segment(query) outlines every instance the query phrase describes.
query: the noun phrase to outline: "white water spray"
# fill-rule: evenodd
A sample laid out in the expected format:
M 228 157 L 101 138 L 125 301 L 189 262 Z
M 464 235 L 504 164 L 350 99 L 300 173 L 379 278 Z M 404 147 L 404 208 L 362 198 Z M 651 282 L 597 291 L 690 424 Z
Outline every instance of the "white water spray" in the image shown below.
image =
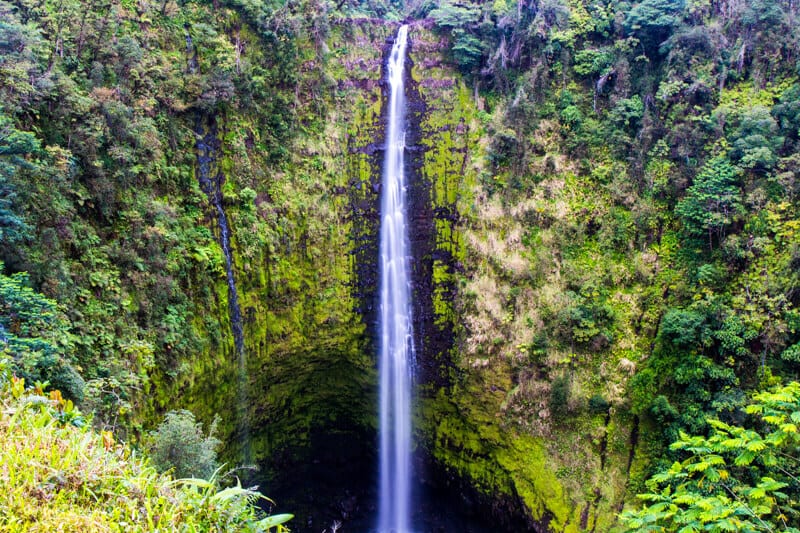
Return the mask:
M 408 266 L 409 246 L 406 218 L 406 189 L 404 169 L 405 120 L 404 68 L 407 40 L 407 25 L 402 25 L 399 30 L 388 63 L 388 79 L 390 86 L 390 98 L 382 188 L 380 247 L 380 358 L 379 363 L 380 385 L 380 486 L 379 533 L 406 533 L 410 532 L 411 419 L 412 375 L 414 358 L 410 288 L 411 279 Z

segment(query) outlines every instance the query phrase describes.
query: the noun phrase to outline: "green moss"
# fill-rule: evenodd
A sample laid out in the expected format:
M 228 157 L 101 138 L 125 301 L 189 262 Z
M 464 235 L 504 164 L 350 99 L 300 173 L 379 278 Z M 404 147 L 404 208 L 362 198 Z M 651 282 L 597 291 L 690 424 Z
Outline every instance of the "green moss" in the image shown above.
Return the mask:
M 512 440 L 509 445 L 498 450 L 496 456 L 498 463 L 509 473 L 515 489 L 536 520 L 540 520 L 547 515 L 552 515 L 551 529 L 562 531 L 578 531 L 576 509 L 565 495 L 559 481 L 551 470 L 550 460 L 540 440 L 520 436 Z
M 374 367 L 366 342 L 366 330 L 350 292 L 356 267 L 351 249 L 356 230 L 349 212 L 353 201 L 370 198 L 377 162 L 364 150 L 379 137 L 381 105 L 380 80 L 380 45 L 389 30 L 380 26 L 363 25 L 346 31 L 335 27 L 330 36 L 330 50 L 342 50 L 351 38 L 369 44 L 357 49 L 348 46 L 347 54 L 333 53 L 326 58 L 326 70 L 342 87 L 316 120 L 325 127 L 310 128 L 294 140 L 290 158 L 276 169 L 268 159 L 260 138 L 262 116 L 232 110 L 218 118 L 222 151 L 217 169 L 224 174 L 224 201 L 231 228 L 234 267 L 244 328 L 253 459 L 260 462 L 290 451 L 299 458 L 310 444 L 310 436 L 329 427 L 353 428 L 359 439 L 375 428 Z M 177 407 L 189 408 L 206 423 L 221 413 L 220 435 L 227 444 L 222 459 L 233 464 L 241 460 L 241 442 L 237 433 L 240 401 L 238 359 L 234 349 L 228 310 L 228 295 L 215 215 L 206 204 L 206 222 L 216 238 L 209 243 L 215 275 L 197 280 L 205 289 L 196 293 L 192 330 L 201 341 L 200 349 L 172 372 L 153 375 L 141 423 L 152 426 L 161 410 Z M 255 204 L 242 205 L 244 187 L 255 191 Z M 251 147 L 243 141 L 250 136 L 255 140 Z M 362 91 L 365 82 L 373 88 Z
M 552 530 L 577 531 L 579 509 L 565 493 L 552 467 L 552 462 L 542 440 L 502 430 L 491 415 L 491 407 L 481 409 L 478 404 L 457 399 L 473 397 L 478 391 L 463 390 L 454 389 L 451 396 L 440 390 L 435 398 L 424 399 L 421 415 L 424 445 L 432 448 L 433 457 L 448 469 L 467 480 L 478 491 L 489 497 L 519 497 L 535 520 L 550 520 Z
M 565 290 L 553 281 L 551 272 L 561 273 L 559 263 L 534 276 L 534 261 L 553 261 L 553 257 L 536 257 L 540 250 L 549 250 L 557 233 L 546 227 L 538 227 L 538 220 L 557 219 L 575 235 L 565 240 L 561 258 L 573 269 L 564 273 L 579 278 L 594 276 L 603 280 L 612 274 L 629 280 L 632 270 L 624 253 L 610 258 L 598 238 L 585 238 L 585 227 L 601 215 L 597 206 L 612 202 L 604 187 L 587 186 L 584 177 L 569 167 L 549 184 L 550 190 L 511 216 L 515 204 L 532 198 L 506 198 L 490 206 L 491 194 L 477 186 L 485 157 L 482 147 L 488 146 L 484 126 L 492 121 L 476 110 L 471 91 L 450 71 L 433 60 L 439 52 L 434 41 L 419 31 L 412 53 L 434 67 L 422 70 L 418 59 L 412 72 L 427 110 L 422 119 L 424 152 L 422 177 L 430 187 L 433 212 L 450 216 L 434 216 L 437 258 L 433 263 L 433 305 L 437 327 L 456 334 L 455 348 L 439 356 L 456 367 L 450 371 L 451 386 L 443 390 L 423 390 L 417 424 L 421 445 L 445 468 L 487 496 L 520 501 L 534 519 L 549 523 L 553 531 L 579 531 L 585 518 L 587 529 L 608 530 L 615 521 L 617 504 L 625 499 L 631 418 L 616 413 L 606 426 L 606 417 L 585 413 L 587 399 L 595 394 L 608 395 L 610 374 L 623 359 L 637 361 L 640 352 L 633 346 L 614 347 L 608 355 L 596 357 L 557 346 L 541 331 L 547 347 L 532 339 L 543 315 L 559 313 L 543 297 Z M 571 389 L 563 421 L 532 400 L 525 399 L 534 385 L 547 391 L 552 377 L 531 377 L 551 364 L 570 377 Z M 605 298 L 618 321 L 612 327 L 616 337 L 636 340 L 631 324 L 639 314 L 635 290 L 623 287 Z M 516 253 L 532 270 L 509 271 L 501 252 L 475 250 L 475 237 L 491 242 L 502 243 L 518 238 L 529 248 Z M 481 319 L 496 336 L 475 348 L 469 348 L 471 331 Z M 491 299 L 500 314 L 483 317 L 474 300 Z M 472 294 L 463 289 L 477 278 L 493 280 Z M 503 179 L 509 188 L 517 178 L 507 174 L 491 176 L 494 184 Z M 538 195 L 533 179 L 526 177 L 530 195 Z M 463 274 L 447 267 L 457 263 L 466 270 Z M 551 293 L 536 294 L 546 287 Z M 549 132 L 547 142 L 556 142 Z

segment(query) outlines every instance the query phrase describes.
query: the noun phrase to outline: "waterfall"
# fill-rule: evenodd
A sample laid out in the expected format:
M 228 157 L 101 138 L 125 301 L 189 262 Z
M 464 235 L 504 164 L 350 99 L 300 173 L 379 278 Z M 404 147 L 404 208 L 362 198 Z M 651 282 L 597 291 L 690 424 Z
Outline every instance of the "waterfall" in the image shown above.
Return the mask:
M 214 175 L 220 143 L 217 135 L 216 122 L 212 116 L 210 129 L 206 132 L 199 116 L 195 128 L 198 165 L 198 180 L 201 188 L 208 197 L 217 214 L 217 220 L 220 231 L 220 244 L 223 250 L 228 290 L 228 305 L 235 350 L 238 360 L 238 383 L 237 414 L 240 438 L 243 446 L 242 458 L 245 464 L 250 462 L 249 422 L 247 414 L 247 408 L 249 404 L 247 367 L 242 318 L 234 274 L 230 229 L 224 208 L 221 187 L 224 176 L 220 173 Z
M 405 126 L 404 68 L 407 40 L 407 25 L 402 25 L 399 30 L 388 61 L 388 80 L 390 87 L 389 108 L 382 183 L 380 246 L 380 320 L 379 327 L 380 349 L 379 367 L 380 383 L 380 477 L 379 532 L 409 533 L 411 459 L 411 405 L 414 356 L 410 294 L 409 243 L 406 216 L 406 188 L 404 168 Z

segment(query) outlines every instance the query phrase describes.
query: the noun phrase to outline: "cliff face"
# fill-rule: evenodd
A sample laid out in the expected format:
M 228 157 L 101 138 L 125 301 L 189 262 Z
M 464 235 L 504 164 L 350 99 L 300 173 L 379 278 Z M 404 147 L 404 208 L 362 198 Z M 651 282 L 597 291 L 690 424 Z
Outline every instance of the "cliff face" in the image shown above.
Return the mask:
M 0 1 L 0 258 L 0 342 L 27 383 L 48 381 L 94 414 L 96 424 L 134 442 L 171 408 L 190 408 L 207 423 L 218 413 L 227 462 L 252 457 L 269 494 L 288 501 L 317 522 L 369 514 L 376 433 L 375 336 L 379 202 L 385 99 L 383 60 L 397 23 L 344 15 L 369 12 L 390 18 L 400 4 L 433 21 L 412 22 L 408 83 L 415 338 L 418 355 L 417 465 L 429 488 L 458 495 L 462 504 L 513 530 L 607 530 L 653 470 L 676 459 L 666 447 L 682 430 L 703 434 L 711 416 L 739 423 L 749 392 L 796 376 L 800 367 L 800 252 L 798 248 L 800 85 L 791 58 L 798 57 L 797 4 L 789 2 L 549 2 L 448 2 L 220 0 L 214 2 L 63 0 L 54 2 Z
M 250 242 L 234 247 L 247 359 L 249 440 L 252 458 L 260 470 L 252 478 L 268 487 L 283 505 L 294 506 L 312 530 L 325 517 L 352 516 L 371 484 L 376 426 L 376 383 L 373 342 L 377 261 L 378 196 L 382 149 L 382 48 L 394 27 L 367 21 L 347 21 L 331 28 L 325 40 L 317 44 L 329 52 L 306 58 L 299 68 L 327 84 L 320 101 L 296 101 L 299 116 L 307 113 L 310 126 L 295 137 L 280 165 L 269 165 L 262 160 L 257 146 L 235 146 L 242 139 L 230 132 L 222 142 L 224 173 L 232 182 L 231 195 L 248 185 L 254 192 L 255 209 L 248 213 L 234 207 L 231 216 L 236 243 Z M 196 399 L 190 406 L 209 417 L 218 412 L 238 412 L 234 361 L 230 341 L 224 356 L 218 360 L 218 369 L 209 368 L 187 374 L 183 396 Z M 239 460 L 242 439 L 230 422 L 225 454 L 233 461 Z M 227 117 L 229 130 L 241 132 L 250 130 L 248 115 L 231 114 Z M 221 381 L 229 391 L 219 399 Z
M 336 96 L 325 103 L 319 128 L 300 133 L 291 146 L 291 157 L 266 177 L 257 150 L 240 145 L 233 131 L 247 131 L 249 117 L 232 114 L 226 118 L 222 163 L 231 196 L 246 185 L 255 191 L 256 214 L 275 224 L 258 256 L 245 259 L 244 247 L 234 246 L 248 364 L 252 453 L 275 496 L 283 496 L 314 522 L 358 516 L 369 506 L 376 430 L 374 357 L 380 181 L 386 92 L 382 61 L 397 26 L 373 21 L 349 21 L 332 27 L 324 45 L 330 51 L 324 65 L 311 58 L 301 69 L 319 68 Z M 552 424 L 545 432 L 520 426 L 518 395 L 526 386 L 512 355 L 491 356 L 513 351 L 529 334 L 512 327 L 484 300 L 511 291 L 515 280 L 502 263 L 506 258 L 485 250 L 482 240 L 514 238 L 516 222 L 486 213 L 487 194 L 478 177 L 484 167 L 487 113 L 478 111 L 473 93 L 447 59 L 447 44 L 425 23 L 412 24 L 410 49 L 408 171 L 413 178 L 409 193 L 412 230 L 416 343 L 419 363 L 420 401 L 417 417 L 418 467 L 433 488 L 458 492 L 466 505 L 492 510 L 493 522 L 511 530 L 605 530 L 622 502 L 631 452 L 632 416 L 609 409 L 573 416 L 569 425 Z M 232 340 L 224 333 L 226 349 L 215 365 L 187 373 L 181 389 L 191 408 L 209 417 L 216 412 L 236 412 L 236 371 Z M 230 207 L 235 243 L 249 238 L 255 228 L 235 204 Z M 217 282 L 218 313 L 228 309 L 223 280 Z M 233 459 L 240 441 L 231 420 L 228 452 Z M 577 368 L 576 376 L 590 375 L 595 370 Z M 327 494 L 308 496 L 307 485 Z M 489 291 L 479 286 L 485 282 L 500 285 Z M 491 326 L 500 333 L 485 338 Z
M 549 393 L 543 390 L 538 400 L 520 400 L 534 381 L 549 388 L 554 376 L 530 376 L 527 364 L 521 360 L 536 333 L 536 324 L 523 322 L 537 311 L 524 281 L 533 265 L 518 243 L 528 224 L 537 224 L 513 211 L 524 207 L 497 204 L 486 181 L 489 116 L 456 70 L 446 60 L 448 43 L 418 23 L 411 52 L 416 91 L 421 101 L 419 118 L 420 148 L 414 161 L 427 206 L 417 209 L 423 229 L 430 223 L 435 229 L 433 238 L 415 253 L 420 275 L 418 283 L 420 314 L 424 316 L 420 407 L 417 420 L 420 454 L 434 485 L 461 493 L 463 501 L 492 510 L 493 524 L 513 530 L 560 531 L 607 530 L 614 521 L 614 515 L 623 502 L 635 440 L 633 416 L 608 404 L 595 411 L 572 410 L 568 422 L 548 419 Z M 573 363 L 572 381 L 593 380 L 597 368 L 591 364 Z M 604 386 L 616 387 L 614 378 Z
M 20 165 L 14 179 L 31 227 L 29 240 L 2 248 L 8 269 L 30 271 L 36 288 L 68 307 L 75 340 L 68 358 L 88 379 L 87 408 L 96 409 L 98 422 L 135 436 L 153 427 L 166 409 L 188 408 L 206 422 L 219 413 L 225 460 L 235 464 L 245 456 L 245 441 L 268 495 L 307 509 L 305 528 L 322 529 L 324 520 L 367 513 L 376 436 L 375 332 L 378 216 L 384 118 L 383 60 L 396 24 L 364 19 L 327 22 L 310 16 L 265 17 L 249 4 L 134 6 L 127 3 L 100 6 L 82 21 L 79 1 L 60 21 L 42 18 L 22 5 L 7 12 L 24 37 L 26 23 L 40 24 L 42 39 L 30 37 L 34 55 L 18 59 L 47 93 L 35 99 L 15 85 L 3 95 L 16 128 L 42 132 L 40 151 L 26 156 L 38 165 Z M 535 224 L 539 211 L 527 204 L 498 206 L 487 195 L 484 173 L 489 117 L 449 60 L 447 43 L 422 22 L 412 24 L 408 92 L 412 230 L 416 344 L 419 359 L 418 466 L 430 486 L 457 493 L 465 508 L 491 509 L 492 522 L 513 530 L 605 530 L 623 499 L 634 426 L 631 416 L 610 407 L 576 414 L 568 423 L 529 427 L 526 411 L 550 393 L 530 390 L 532 382 L 550 383 L 556 376 L 530 376 L 518 361 L 520 344 L 529 345 L 538 322 L 524 323 L 526 312 L 536 308 L 529 290 L 514 291 L 526 267 L 520 254 L 501 255 L 488 242 L 517 244 L 523 219 Z M 588 380 L 602 363 L 570 360 L 576 381 Z M 242 376 L 247 384 L 246 409 L 242 409 Z M 231 305 L 233 282 L 239 305 Z M 98 39 L 85 39 L 90 25 Z M 236 346 L 239 320 L 243 342 Z

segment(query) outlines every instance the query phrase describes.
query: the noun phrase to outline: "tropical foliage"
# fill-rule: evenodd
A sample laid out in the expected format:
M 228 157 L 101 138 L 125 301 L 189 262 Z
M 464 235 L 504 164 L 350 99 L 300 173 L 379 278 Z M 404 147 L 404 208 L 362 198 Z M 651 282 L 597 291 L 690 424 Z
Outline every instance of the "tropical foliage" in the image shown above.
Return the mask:
M 770 531 L 796 531 L 800 521 L 798 510 L 798 456 L 800 413 L 800 383 L 794 381 L 788 385 L 756 394 L 745 410 L 752 417 L 751 424 L 739 426 L 712 419 L 708 421 L 711 427 L 710 436 L 691 436 L 683 432 L 670 447 L 684 458 L 651 478 L 646 485 L 650 492 L 638 496 L 647 503 L 642 510 L 625 512 L 621 519 L 629 531 L 657 532 L 662 531 L 738 531 L 747 532 Z
M 209 478 L 219 468 L 216 450 L 222 442 L 214 437 L 216 429 L 216 420 L 205 434 L 201 424 L 195 421 L 194 415 L 190 411 L 181 410 L 168 412 L 164 420 L 153 434 L 151 438 L 150 455 L 154 465 L 161 471 L 171 471 L 176 478 Z
M 64 399 L 57 389 L 46 394 L 41 387 L 26 389 L 24 379 L 12 375 L 5 359 L 0 364 L 0 462 L 3 466 L 0 475 L 0 530 L 11 532 L 82 531 L 148 532 L 161 530 L 180 531 L 219 531 L 276 532 L 289 531 L 283 525 L 292 515 L 259 516 L 256 504 L 265 497 L 254 489 L 247 489 L 238 484 L 229 488 L 221 488 L 215 474 L 208 479 L 174 479 L 157 473 L 149 461 L 127 446 L 117 443 L 110 432 L 97 433 L 90 428 L 71 400 Z
M 343 409 L 354 426 L 370 429 L 368 308 L 355 303 L 357 287 L 354 260 L 372 253 L 356 224 L 371 187 L 368 174 L 380 115 L 380 46 L 392 29 L 383 22 L 418 18 L 414 88 L 423 100 L 439 90 L 447 102 L 429 114 L 425 132 L 441 136 L 420 163 L 425 176 L 464 176 L 459 190 L 432 185 L 437 246 L 452 246 L 453 265 L 444 265 L 441 251 L 419 259 L 449 283 L 433 288 L 440 307 L 451 312 L 453 347 L 436 371 L 450 403 L 429 407 L 437 424 L 433 456 L 455 455 L 451 465 L 480 485 L 502 469 L 511 480 L 502 488 L 534 505 L 526 454 L 508 448 L 519 440 L 541 443 L 561 486 L 609 516 L 651 483 L 648 515 L 625 515 L 645 528 L 794 525 L 795 473 L 781 458 L 793 436 L 770 413 L 742 415 L 746 397 L 800 374 L 800 108 L 798 3 L 777 1 L 434 0 L 0 1 L 0 345 L 15 374 L 41 389 L 56 388 L 88 414 L 96 428 L 136 442 L 169 410 L 193 401 L 206 424 L 231 405 L 237 376 L 228 306 L 226 267 L 239 284 L 245 326 L 264 390 L 257 391 L 259 424 L 273 431 L 264 447 L 309 442 L 317 420 L 341 422 Z M 214 472 L 213 444 L 188 415 L 175 414 L 156 432 L 168 458 L 179 448 L 194 450 L 179 474 Z M 744 447 L 786 432 L 771 465 L 741 456 Z M 423 79 L 443 58 L 458 69 L 457 79 Z M 235 423 L 227 416 L 220 423 L 220 439 L 234 441 Z M 229 220 L 229 246 L 222 245 L 219 209 Z M 216 190 L 198 180 L 201 164 L 209 168 Z M 463 164 L 447 166 L 445 151 L 462 154 Z M 758 394 L 748 409 L 773 404 Z M 80 437 L 90 430 L 57 427 Z

